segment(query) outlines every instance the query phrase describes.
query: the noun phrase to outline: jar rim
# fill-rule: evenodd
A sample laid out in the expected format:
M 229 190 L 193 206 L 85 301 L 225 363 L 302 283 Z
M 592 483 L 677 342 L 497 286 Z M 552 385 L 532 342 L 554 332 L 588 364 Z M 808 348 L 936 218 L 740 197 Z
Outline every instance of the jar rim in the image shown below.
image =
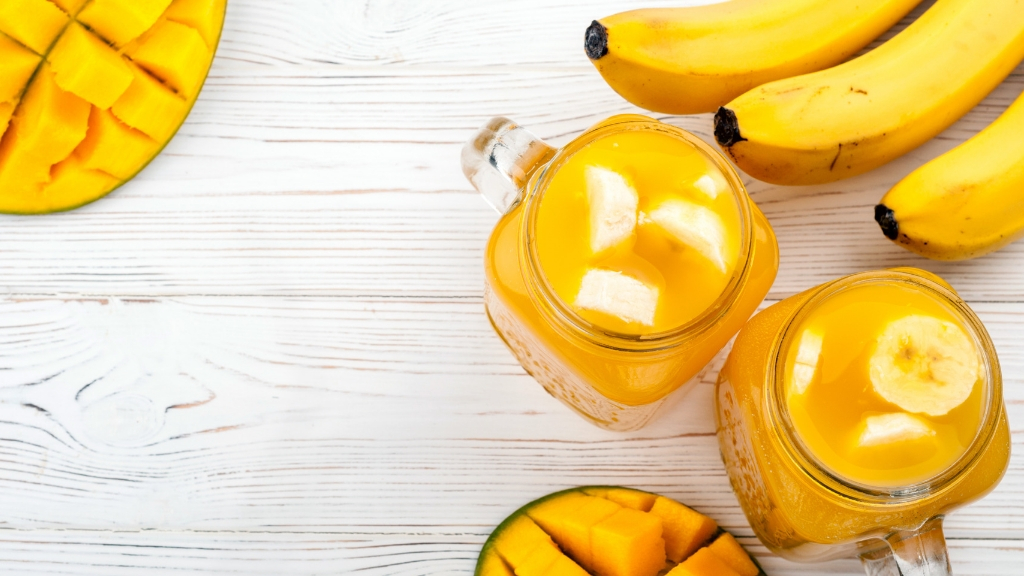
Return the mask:
M 840 497 L 870 504 L 894 504 L 912 502 L 944 491 L 954 485 L 964 472 L 974 466 L 994 437 L 999 419 L 1002 415 L 1002 381 L 1000 368 L 994 345 L 981 320 L 959 295 L 945 286 L 924 276 L 905 271 L 891 269 L 853 274 L 825 284 L 791 313 L 776 336 L 769 353 L 769 368 L 765 373 L 764 399 L 770 425 L 790 460 L 819 486 Z M 985 395 L 983 403 L 984 411 L 974 438 L 961 455 L 947 466 L 930 477 L 906 486 L 895 487 L 877 486 L 849 479 L 831 469 L 812 453 L 800 437 L 793 424 L 785 397 L 785 379 L 786 357 L 800 326 L 819 305 L 838 293 L 871 283 L 903 283 L 924 291 L 937 298 L 957 313 L 983 359 Z
M 635 115 L 624 115 L 621 120 L 610 119 L 585 132 L 559 151 L 527 184 L 520 233 L 520 263 L 531 296 L 563 335 L 613 350 L 628 351 L 649 351 L 666 350 L 709 330 L 725 316 L 738 299 L 753 266 L 754 225 L 750 199 L 745 186 L 735 170 L 718 151 L 699 138 L 683 129 L 653 119 Z M 729 183 L 730 193 L 734 195 L 740 216 L 741 236 L 740 256 L 729 282 L 715 301 L 701 314 L 681 325 L 666 331 L 648 334 L 633 334 L 606 329 L 583 318 L 562 300 L 553 289 L 542 270 L 537 249 L 536 220 L 544 193 L 558 169 L 584 147 L 604 137 L 628 131 L 656 131 L 680 139 L 693 146 L 717 167 Z

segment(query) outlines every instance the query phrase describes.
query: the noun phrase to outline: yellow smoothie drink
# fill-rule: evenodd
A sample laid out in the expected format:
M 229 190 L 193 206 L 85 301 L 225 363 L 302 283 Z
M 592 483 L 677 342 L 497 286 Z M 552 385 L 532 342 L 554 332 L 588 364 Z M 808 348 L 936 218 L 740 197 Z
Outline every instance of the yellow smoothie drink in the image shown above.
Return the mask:
M 635 429 L 646 423 L 667 395 L 695 379 L 755 310 L 771 286 L 777 270 L 777 245 L 769 223 L 747 196 L 740 180 L 722 157 L 695 136 L 640 115 L 610 118 L 576 139 L 531 173 L 520 197 L 497 223 L 487 247 L 485 304 L 492 324 L 527 371 L 550 393 L 595 424 L 612 429 Z
M 899 560 L 904 574 L 945 574 L 948 569 L 940 523 L 945 512 L 983 496 L 995 486 L 1007 467 L 1010 447 L 998 362 L 987 332 L 967 305 L 938 277 L 913 268 L 856 274 L 795 295 L 759 313 L 740 333 L 719 378 L 716 395 L 720 445 L 732 484 L 757 535 L 771 550 L 796 561 L 860 555 L 866 564 Z

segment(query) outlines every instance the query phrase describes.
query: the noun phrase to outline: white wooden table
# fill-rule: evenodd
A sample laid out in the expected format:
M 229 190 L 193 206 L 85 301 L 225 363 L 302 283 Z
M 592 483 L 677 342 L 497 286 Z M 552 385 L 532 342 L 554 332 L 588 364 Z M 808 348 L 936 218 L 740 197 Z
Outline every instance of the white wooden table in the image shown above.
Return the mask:
M 711 396 L 713 376 L 646 430 L 627 434 L 596 430 L 548 396 L 523 371 L 492 332 L 481 305 L 483 248 L 496 216 L 463 178 L 458 162 L 461 143 L 490 115 L 508 115 L 557 145 L 609 114 L 637 111 L 608 89 L 583 55 L 582 32 L 592 19 L 642 5 L 674 5 L 672 1 L 554 0 L 231 0 L 223 41 L 207 85 L 187 124 L 163 154 L 140 177 L 108 198 L 73 213 L 32 218 L 0 217 L 0 574 L 147 574 L 469 574 L 486 535 L 504 516 L 529 499 L 567 486 L 601 483 L 629 485 L 665 493 L 712 515 L 756 553 L 770 574 L 860 574 L 856 560 L 806 567 L 775 558 L 755 541 L 730 489 L 714 437 Z M 888 243 L 872 220 L 872 207 L 891 183 L 989 123 L 1024 87 L 1023 67 L 974 111 L 935 141 L 880 171 L 838 184 L 791 190 L 750 182 L 750 190 L 778 233 L 783 264 L 769 303 L 841 274 L 881 267 L 912 264 L 943 274 L 987 322 L 1001 356 L 1015 451 L 1007 477 L 991 496 L 948 517 L 951 560 L 958 575 L 1020 575 L 1024 569 L 1024 349 L 1024 242 L 974 262 L 941 264 L 923 260 Z M 708 138 L 711 118 L 706 116 L 666 119 Z

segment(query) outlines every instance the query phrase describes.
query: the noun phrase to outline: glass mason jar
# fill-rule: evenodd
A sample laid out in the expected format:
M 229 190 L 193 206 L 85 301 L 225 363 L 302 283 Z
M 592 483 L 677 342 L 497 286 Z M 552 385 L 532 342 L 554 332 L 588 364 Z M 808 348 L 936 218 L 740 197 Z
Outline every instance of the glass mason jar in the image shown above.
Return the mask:
M 690 133 L 641 115 L 615 116 L 593 127 L 558 151 L 506 118 L 496 118 L 487 123 L 463 148 L 462 165 L 467 178 L 502 215 L 492 232 L 485 255 L 485 305 L 491 323 L 521 364 L 548 392 L 595 425 L 614 430 L 631 430 L 644 426 L 669 394 L 698 380 L 712 360 L 754 312 L 772 285 L 778 268 L 778 247 L 770 224 L 749 197 L 735 171 L 718 152 Z M 691 322 L 667 332 L 641 336 L 611 332 L 584 320 L 556 295 L 542 273 L 536 252 L 535 231 L 538 206 L 554 173 L 579 150 L 595 139 L 627 131 L 656 131 L 683 140 L 704 154 L 725 176 L 740 212 L 742 237 L 739 260 L 725 290 L 711 306 Z
M 869 575 L 941 576 L 951 574 L 941 527 L 946 512 L 982 497 L 996 486 L 1008 466 L 1010 439 L 1002 396 L 1000 367 L 991 340 L 979 319 L 949 285 L 933 274 L 909 267 L 851 275 L 790 297 L 760 312 L 742 329 L 720 374 L 716 389 L 717 427 L 722 455 L 734 490 L 755 533 L 770 550 L 793 561 L 814 561 L 859 556 Z M 832 471 L 811 453 L 793 426 L 783 389 L 785 361 L 803 320 L 825 300 L 846 290 L 873 284 L 894 285 L 922 291 L 958 315 L 981 357 L 982 409 L 978 431 L 961 455 L 943 471 L 910 485 L 880 488 L 853 482 Z

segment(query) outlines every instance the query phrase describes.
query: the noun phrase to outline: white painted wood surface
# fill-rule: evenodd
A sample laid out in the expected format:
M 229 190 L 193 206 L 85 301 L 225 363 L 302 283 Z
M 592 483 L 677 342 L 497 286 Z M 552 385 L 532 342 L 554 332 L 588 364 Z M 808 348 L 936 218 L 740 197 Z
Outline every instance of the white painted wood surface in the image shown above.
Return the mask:
M 470 0 L 231 0 L 224 38 L 208 84 L 184 129 L 150 168 L 111 197 L 73 213 L 34 218 L 0 217 L 0 574 L 403 574 L 468 574 L 489 529 L 521 503 L 556 489 L 586 483 L 625 484 L 667 493 L 711 515 L 750 546 L 771 574 L 860 574 L 856 561 L 802 566 L 771 557 L 755 540 L 728 486 L 713 432 L 710 378 L 645 430 L 627 434 L 603 432 L 576 418 L 526 376 L 490 329 L 481 304 L 482 249 L 496 217 L 463 179 L 458 163 L 460 144 L 490 115 L 512 116 L 554 144 L 565 143 L 587 126 L 613 113 L 636 111 L 607 88 L 582 54 L 582 32 L 591 19 L 636 6 L 680 4 L 676 1 Z M 751 182 L 752 195 L 769 217 L 780 239 L 783 266 L 769 302 L 845 273 L 894 265 L 916 265 L 942 273 L 985 319 L 1001 354 L 1015 453 L 1004 482 L 987 499 L 951 514 L 946 527 L 954 569 L 961 575 L 1020 575 L 1024 569 L 1024 431 L 1024 243 L 969 263 L 936 264 L 904 252 L 881 237 L 870 210 L 888 187 L 924 161 L 961 142 L 994 118 L 1024 87 L 1023 67 L 978 108 L 936 140 L 880 171 L 841 183 L 793 190 Z M 708 137 L 710 117 L 665 118 Z

